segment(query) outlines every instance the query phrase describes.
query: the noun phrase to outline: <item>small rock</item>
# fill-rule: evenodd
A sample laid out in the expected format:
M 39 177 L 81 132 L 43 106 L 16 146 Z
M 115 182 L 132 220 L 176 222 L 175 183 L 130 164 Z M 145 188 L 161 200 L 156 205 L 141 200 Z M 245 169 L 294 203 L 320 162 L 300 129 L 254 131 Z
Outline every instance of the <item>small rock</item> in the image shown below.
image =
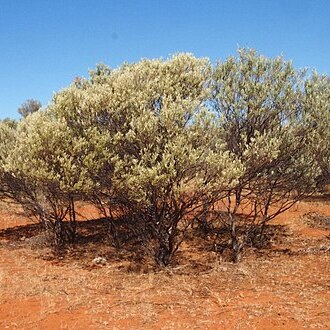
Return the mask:
M 93 259 L 92 262 L 95 265 L 106 265 L 107 262 L 106 258 L 102 257 L 97 257 Z

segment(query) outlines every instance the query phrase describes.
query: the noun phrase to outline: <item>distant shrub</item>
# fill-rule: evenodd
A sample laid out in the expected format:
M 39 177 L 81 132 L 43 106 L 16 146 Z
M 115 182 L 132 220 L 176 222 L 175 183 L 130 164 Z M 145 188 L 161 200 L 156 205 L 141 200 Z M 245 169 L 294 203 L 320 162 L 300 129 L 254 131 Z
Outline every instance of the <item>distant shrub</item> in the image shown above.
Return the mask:
M 28 99 L 19 107 L 17 111 L 23 118 L 25 118 L 29 115 L 41 109 L 42 105 L 40 101 L 33 99 Z

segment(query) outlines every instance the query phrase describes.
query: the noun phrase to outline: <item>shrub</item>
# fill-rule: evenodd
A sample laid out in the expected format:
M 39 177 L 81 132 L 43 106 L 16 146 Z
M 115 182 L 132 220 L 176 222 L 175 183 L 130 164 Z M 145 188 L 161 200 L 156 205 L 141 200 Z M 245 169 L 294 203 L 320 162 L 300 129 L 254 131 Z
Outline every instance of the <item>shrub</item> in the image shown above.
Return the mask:
M 79 137 L 86 128 L 94 127 L 107 139 L 106 146 L 107 154 L 102 156 L 102 164 L 94 173 L 99 185 L 90 196 L 90 200 L 94 202 L 115 228 L 115 222 L 112 216 L 113 208 L 119 209 L 130 217 L 132 231 L 136 232 L 143 243 L 153 242 L 155 259 L 160 265 L 167 265 L 177 249 L 187 226 L 188 215 L 197 213 L 205 203 L 210 204 L 219 199 L 224 187 L 234 180 L 238 168 L 219 141 L 213 144 L 217 147 L 211 150 L 207 144 L 213 137 L 211 132 L 214 128 L 210 114 L 202 105 L 208 90 L 210 67 L 208 61 L 181 54 L 167 61 L 156 60 L 152 61 L 145 60 L 133 65 L 126 65 L 116 70 L 99 70 L 92 72 L 90 80 L 81 81 L 57 95 L 51 108 L 58 118 L 64 121 Z
M 126 216 L 128 234 L 136 236 L 143 246 L 150 248 L 157 264 L 165 266 L 170 263 L 194 218 L 207 225 L 207 216 L 213 208 L 227 231 L 220 239 L 230 241 L 234 261 L 238 261 L 246 244 L 262 244 L 266 224 L 275 217 L 315 190 L 316 179 L 323 182 L 328 175 L 329 155 L 328 141 L 329 123 L 329 83 L 325 78 L 315 75 L 308 79 L 305 72 L 297 71 L 281 58 L 271 59 L 260 56 L 253 50 L 241 49 L 238 58 L 232 57 L 212 68 L 208 60 L 196 58 L 189 54 L 178 54 L 167 60 L 146 60 L 112 69 L 102 64 L 92 71 L 87 79 L 77 78 L 72 84 L 55 95 L 52 102 L 46 109 L 33 112 L 14 125 L 0 124 L 0 198 L 10 198 L 39 219 L 53 235 L 55 245 L 60 249 L 65 243 L 74 241 L 76 233 L 76 200 L 86 200 L 93 203 L 108 221 L 114 244 L 119 248 L 120 242 L 117 236 L 118 216 Z
M 214 110 L 218 115 L 220 129 L 219 138 L 225 140 L 228 150 L 233 153 L 243 166 L 244 170 L 238 179 L 238 184 L 232 189 L 228 189 L 228 195 L 224 203 L 228 216 L 223 220 L 230 232 L 233 259 L 237 261 L 245 244 L 263 240 L 263 230 L 267 222 L 286 210 L 303 197 L 315 190 L 315 179 L 319 172 L 310 143 L 313 132 L 307 125 L 306 93 L 304 89 L 304 72 L 299 72 L 294 70 L 291 63 L 286 62 L 281 58 L 270 59 L 258 55 L 254 50 L 240 49 L 238 59 L 232 57 L 217 65 L 214 74 L 213 96 L 212 103 Z
M 59 247 L 67 242 L 73 242 L 75 238 L 76 224 L 75 201 L 81 198 L 85 192 L 91 189 L 93 183 L 89 177 L 87 171 L 88 167 L 83 165 L 91 162 L 92 155 L 88 152 L 88 145 L 92 144 L 92 135 L 88 141 L 81 137 L 77 138 L 72 135 L 69 127 L 55 118 L 50 112 L 36 112 L 20 122 L 17 129 L 17 138 L 7 159 L 6 173 L 12 173 L 8 178 L 8 185 L 13 200 L 21 204 L 26 211 L 39 219 L 53 235 L 55 246 Z
M 12 197 L 12 195 L 8 186 L 8 179 L 10 174 L 6 172 L 5 167 L 8 157 L 11 151 L 14 147 L 16 136 L 15 124 L 13 126 L 11 121 L 9 125 L 7 120 L 5 121 L 0 121 L 0 200 L 5 199 L 7 200 Z
M 314 73 L 312 77 L 305 82 L 305 90 L 306 96 L 304 105 L 307 121 L 308 129 L 311 134 L 311 142 L 310 140 L 311 151 L 319 166 L 321 171 L 317 179 L 318 188 L 322 190 L 326 185 L 330 183 L 330 125 L 330 82 L 329 77 L 321 76 L 316 73 Z

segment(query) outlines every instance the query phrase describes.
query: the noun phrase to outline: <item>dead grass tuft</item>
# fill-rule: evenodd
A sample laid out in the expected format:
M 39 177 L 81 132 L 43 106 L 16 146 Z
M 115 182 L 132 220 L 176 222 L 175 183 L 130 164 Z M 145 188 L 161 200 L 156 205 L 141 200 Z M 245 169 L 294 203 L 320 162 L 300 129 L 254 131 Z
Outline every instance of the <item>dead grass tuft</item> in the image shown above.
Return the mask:
M 311 212 L 306 214 L 302 217 L 303 222 L 305 223 L 309 226 L 313 228 L 319 228 L 330 229 L 330 216 L 327 216 L 321 215 L 315 212 Z

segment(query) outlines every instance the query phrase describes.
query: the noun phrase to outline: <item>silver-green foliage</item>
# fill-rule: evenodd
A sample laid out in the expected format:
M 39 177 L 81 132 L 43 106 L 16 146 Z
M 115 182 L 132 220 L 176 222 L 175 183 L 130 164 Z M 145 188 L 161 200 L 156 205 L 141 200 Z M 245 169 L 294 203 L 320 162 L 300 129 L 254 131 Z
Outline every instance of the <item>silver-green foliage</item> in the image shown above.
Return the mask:
M 89 191 L 94 188 L 96 183 L 93 179 L 93 170 L 97 165 L 95 160 L 100 158 L 102 153 L 102 140 L 93 128 L 87 129 L 83 137 L 74 135 L 70 127 L 64 122 L 55 117 L 48 109 L 47 111 L 39 111 L 29 115 L 19 123 L 16 132 L 16 138 L 6 159 L 4 169 L 8 176 L 8 186 L 14 201 L 20 203 L 26 211 L 35 216 L 49 229 L 55 234 L 55 242 L 60 245 L 66 241 L 73 241 L 75 234 L 75 211 L 74 204 L 77 199 L 81 199 Z
M 114 205 L 125 208 L 134 220 L 133 226 L 143 228 L 142 234 L 148 232 L 148 237 L 156 240 L 156 258 L 159 263 L 167 264 L 177 248 L 182 227 L 182 223 L 192 211 L 197 212 L 203 203 L 212 203 L 222 196 L 223 188 L 231 185 L 240 169 L 240 165 L 236 163 L 220 141 L 213 141 L 215 128 L 211 114 L 202 104 L 208 95 L 211 69 L 209 62 L 186 54 L 179 54 L 168 60 L 146 60 L 114 70 L 99 69 L 91 73 L 91 79 L 77 82 L 56 96 L 50 110 L 58 118 L 71 128 L 73 132 L 79 136 L 84 135 L 85 129 L 95 128 L 106 142 L 102 156 L 95 161 L 95 175 L 98 179 L 98 187 L 93 192 L 93 200 L 98 202 L 101 209 L 107 207 L 111 209 Z
M 244 170 L 238 178 L 238 185 L 233 189 L 229 190 L 226 205 L 229 216 L 227 222 L 230 227 L 234 252 L 234 258 L 237 258 L 241 249 L 247 242 L 261 236 L 266 223 L 285 210 L 292 206 L 295 202 L 314 190 L 319 168 L 314 156 L 314 147 L 311 143 L 311 138 L 314 133 L 307 123 L 309 115 L 309 110 L 306 105 L 306 99 L 311 96 L 305 93 L 304 85 L 306 80 L 305 73 L 294 70 L 292 63 L 284 61 L 281 57 L 272 59 L 259 56 L 254 50 L 240 49 L 238 58 L 231 57 L 222 63 L 218 63 L 214 73 L 213 94 L 213 109 L 218 114 L 220 130 L 219 134 L 226 142 L 228 150 L 234 153 L 243 166 Z M 244 209 L 248 214 L 243 223 L 238 223 L 239 215 Z
M 5 168 L 10 153 L 13 149 L 15 144 L 16 134 L 15 125 L 11 122 L 5 121 L 1 121 L 0 124 L 0 198 L 6 198 L 11 197 L 10 192 L 8 188 L 8 179 L 9 175 Z
M 320 168 L 321 172 L 317 179 L 319 188 L 323 188 L 323 186 L 330 183 L 330 78 L 325 76 L 319 75 L 315 72 L 312 77 L 305 82 L 305 90 L 306 96 L 304 105 L 306 114 L 306 120 L 311 137 L 311 143 L 310 141 L 311 150 Z
M 213 69 L 207 59 L 199 59 L 189 54 L 178 54 L 167 60 L 146 60 L 112 69 L 99 64 L 88 79 L 77 79 L 68 87 L 56 94 L 47 109 L 38 111 L 21 120 L 16 130 L 0 123 L 0 172 L 2 182 L 6 181 L 12 196 L 46 224 L 50 224 L 57 235 L 75 234 L 75 201 L 83 199 L 93 202 L 110 221 L 113 235 L 116 236 L 116 222 L 112 214 L 117 211 L 129 218 L 128 230 L 138 234 L 140 241 L 153 247 L 156 261 L 164 265 L 169 263 L 184 236 L 184 232 L 193 217 L 199 217 L 218 202 L 223 200 L 228 212 L 223 221 L 230 230 L 234 254 L 238 256 L 243 245 L 261 233 L 266 223 L 314 189 L 315 179 L 319 174 L 319 166 L 326 168 L 328 153 L 327 144 L 329 121 L 324 119 L 319 125 L 319 118 L 329 118 L 328 87 L 319 76 L 308 79 L 281 58 L 269 59 L 258 55 L 253 50 L 240 50 L 238 58 L 230 58 Z M 249 206 L 249 215 L 242 223 L 238 214 Z M 65 220 L 70 220 L 71 226 L 67 227 Z

